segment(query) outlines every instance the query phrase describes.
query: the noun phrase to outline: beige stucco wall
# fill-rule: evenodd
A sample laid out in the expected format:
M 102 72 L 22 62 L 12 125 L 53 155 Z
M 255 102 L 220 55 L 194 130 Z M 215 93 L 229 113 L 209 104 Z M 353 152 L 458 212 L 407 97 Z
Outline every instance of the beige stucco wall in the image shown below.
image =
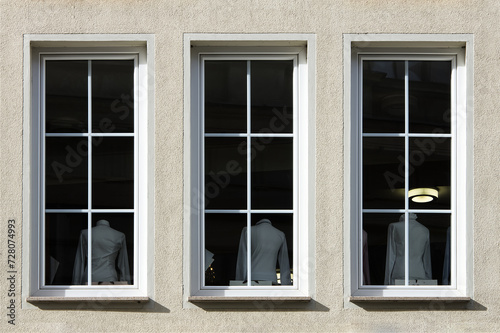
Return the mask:
M 500 196 L 499 130 L 500 52 L 500 3 L 496 0 L 342 0 L 286 1 L 282 0 L 140 1 L 49 1 L 3 0 L 1 4 L 0 73 L 1 86 L 0 235 L 1 331 L 65 332 L 94 331 L 288 331 L 378 331 L 500 331 L 500 206 L 497 201 Z M 85 310 L 67 310 L 62 306 L 22 306 L 20 292 L 16 299 L 16 326 L 7 324 L 7 293 L 6 240 L 7 220 L 14 219 L 25 228 L 28 221 L 23 221 L 22 173 L 23 149 L 23 34 L 49 34 L 100 33 L 146 33 L 155 35 L 155 187 L 154 292 L 152 305 L 142 310 L 106 309 L 91 305 Z M 314 302 L 297 310 L 275 309 L 271 303 L 263 307 L 253 304 L 247 305 L 247 310 L 215 309 L 183 306 L 183 118 L 184 112 L 183 33 L 314 33 L 317 39 L 316 104 L 316 262 Z M 344 184 L 343 173 L 343 37 L 344 33 L 465 33 L 474 35 L 474 159 L 473 248 L 474 254 L 473 301 L 466 310 L 442 303 L 373 308 L 344 308 L 343 235 L 343 203 L 339 198 Z M 17 251 L 27 251 L 18 228 Z M 17 288 L 22 288 L 19 278 Z

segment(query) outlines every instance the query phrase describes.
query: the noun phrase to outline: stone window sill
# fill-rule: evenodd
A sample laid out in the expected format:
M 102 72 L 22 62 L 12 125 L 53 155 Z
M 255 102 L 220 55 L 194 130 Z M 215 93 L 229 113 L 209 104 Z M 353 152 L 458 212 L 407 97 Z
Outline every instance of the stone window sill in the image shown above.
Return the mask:
M 29 303 L 37 304 L 42 303 L 66 303 L 85 302 L 89 303 L 93 302 L 104 303 L 146 303 L 150 301 L 149 297 L 29 297 L 25 300 Z
M 188 298 L 188 301 L 193 303 L 204 302 L 249 302 L 253 301 L 266 302 L 309 302 L 313 299 L 310 297 L 230 297 L 208 296 L 192 296 Z
M 472 301 L 470 297 L 379 297 L 367 296 L 369 297 L 361 296 L 350 296 L 350 302 L 355 303 L 385 302 L 445 302 L 449 303 L 453 302 L 460 303 Z

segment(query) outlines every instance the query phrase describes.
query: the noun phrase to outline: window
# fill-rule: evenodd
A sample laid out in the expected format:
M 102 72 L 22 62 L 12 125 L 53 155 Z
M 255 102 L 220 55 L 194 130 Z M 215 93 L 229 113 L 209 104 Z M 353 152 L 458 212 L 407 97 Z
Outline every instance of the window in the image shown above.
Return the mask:
M 469 244 L 466 235 L 468 208 L 466 194 L 466 171 L 468 151 L 467 127 L 465 53 L 463 48 L 431 49 L 407 48 L 354 48 L 352 60 L 351 138 L 352 150 L 351 163 L 357 166 L 352 169 L 351 222 L 350 228 L 351 250 L 351 296 L 407 296 L 420 297 L 443 296 L 466 296 L 467 258 L 465 250 Z
M 201 47 L 194 45 L 191 56 L 193 60 L 192 73 L 191 148 L 193 153 L 191 163 L 192 186 L 189 200 L 195 208 L 189 218 L 192 236 L 191 288 L 190 296 L 308 296 L 308 270 L 299 268 L 307 266 L 308 218 L 308 112 L 306 47 L 245 48 Z
M 64 296 L 69 297 L 122 297 L 146 296 L 147 234 L 148 224 L 147 199 L 148 112 L 146 47 L 101 48 L 37 48 L 32 50 L 32 141 L 32 187 L 34 191 L 32 203 L 32 239 L 31 286 L 30 297 Z

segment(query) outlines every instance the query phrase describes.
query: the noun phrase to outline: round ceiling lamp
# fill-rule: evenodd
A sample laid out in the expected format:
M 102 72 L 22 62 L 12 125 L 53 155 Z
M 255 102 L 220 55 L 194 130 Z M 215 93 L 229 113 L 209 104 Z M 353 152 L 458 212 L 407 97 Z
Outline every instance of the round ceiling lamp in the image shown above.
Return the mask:
M 433 188 L 414 188 L 416 189 L 409 190 L 408 194 L 410 199 L 414 202 L 419 203 L 427 203 L 433 201 L 433 200 L 438 198 L 438 190 Z

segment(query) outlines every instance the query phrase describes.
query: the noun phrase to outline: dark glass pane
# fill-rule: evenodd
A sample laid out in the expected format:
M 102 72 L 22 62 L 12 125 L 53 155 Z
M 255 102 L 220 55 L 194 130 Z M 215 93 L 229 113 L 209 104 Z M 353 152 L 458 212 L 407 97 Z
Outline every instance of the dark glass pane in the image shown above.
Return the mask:
M 88 208 L 88 139 L 80 137 L 47 137 L 45 143 L 45 207 L 49 209 L 57 208 L 74 209 Z
M 450 285 L 450 224 L 451 218 L 450 214 L 428 214 L 420 213 L 418 214 L 410 214 L 409 227 L 410 246 L 409 249 L 409 261 L 410 285 Z
M 428 188 L 437 190 L 438 197 L 429 202 L 415 202 L 410 199 L 410 208 L 421 209 L 451 209 L 451 203 L 450 199 L 451 193 L 451 139 L 448 138 L 425 137 L 421 138 L 411 138 L 410 142 L 409 161 L 410 189 L 417 189 Z
M 108 208 L 122 209 L 134 207 L 134 138 L 130 137 L 96 137 L 93 145 L 92 160 L 92 208 Z
M 133 284 L 133 279 L 134 235 L 134 215 L 129 213 L 117 213 L 95 214 L 92 215 L 93 224 L 92 233 L 92 284 L 120 285 L 127 284 Z
M 252 132 L 292 133 L 293 129 L 293 60 L 279 61 L 251 61 L 251 128 Z
M 292 285 L 293 271 L 293 214 L 253 214 L 251 220 L 252 225 L 251 230 L 251 252 L 252 262 L 251 279 L 254 285 Z M 246 239 L 246 228 L 244 228 L 240 245 L 240 251 L 244 250 L 247 244 Z M 238 257 L 239 268 L 245 270 L 247 262 L 243 260 L 244 256 L 240 253 Z
M 252 209 L 293 209 L 293 138 L 277 138 L 261 137 L 259 138 L 252 138 L 251 143 L 252 172 L 251 179 L 252 199 Z
M 88 224 L 88 219 L 87 214 L 75 213 L 47 213 L 45 216 L 45 285 L 70 285 L 74 284 L 79 285 L 86 284 L 83 278 L 84 272 L 87 268 L 87 254 L 88 250 L 87 243 L 80 243 L 81 230 L 87 230 Z
M 238 133 L 247 131 L 247 61 L 205 61 L 205 132 L 210 133 L 215 133 L 234 132 Z
M 363 65 L 363 132 L 368 133 L 397 133 L 404 132 L 405 108 L 405 95 L 404 88 L 405 68 L 404 61 L 384 61 L 364 60 Z
M 242 138 L 205 138 L 205 207 L 208 209 L 245 209 L 247 206 L 247 158 L 247 148 L 246 139 Z
M 451 107 L 451 61 L 409 61 L 409 68 L 410 122 L 410 132 L 417 133 L 450 133 Z
M 363 208 L 367 209 L 382 208 L 380 209 L 394 208 L 403 209 L 405 206 L 404 200 L 405 176 L 405 167 L 404 138 L 363 138 Z
M 92 62 L 92 131 L 100 133 L 121 132 L 134 132 L 134 60 L 97 60 Z
M 363 281 L 363 285 L 381 285 L 390 284 L 391 276 L 400 274 L 402 269 L 404 279 L 404 244 L 401 248 L 401 236 L 388 238 L 389 226 L 399 221 L 401 214 L 364 213 L 363 216 L 363 244 L 361 262 Z M 403 242 L 404 240 L 404 223 L 403 225 Z
M 88 61 L 63 60 L 46 60 L 45 104 L 46 124 L 46 132 L 51 133 L 57 132 L 62 133 L 87 132 L 88 124 Z
M 236 277 L 236 268 L 238 257 L 238 249 L 240 245 L 241 232 L 247 223 L 247 214 L 205 214 L 205 264 L 202 268 L 205 272 L 205 285 L 210 286 L 218 286 L 241 285 L 241 282 L 246 279 L 246 274 Z M 234 282 L 238 279 L 240 282 Z

